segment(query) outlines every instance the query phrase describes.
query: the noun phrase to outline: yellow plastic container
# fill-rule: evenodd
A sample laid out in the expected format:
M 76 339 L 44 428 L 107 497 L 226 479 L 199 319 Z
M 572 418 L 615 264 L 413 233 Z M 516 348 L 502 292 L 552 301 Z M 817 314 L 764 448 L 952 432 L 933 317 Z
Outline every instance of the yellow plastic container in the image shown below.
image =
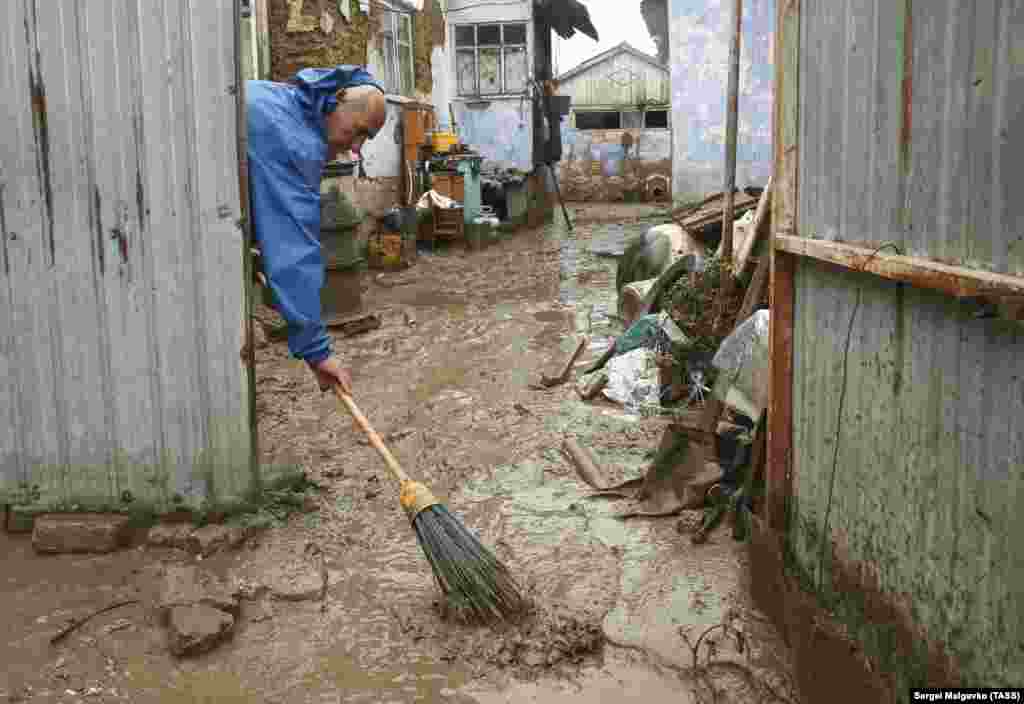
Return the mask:
M 432 133 L 431 140 L 433 151 L 437 153 L 446 153 L 450 151 L 452 147 L 458 144 L 458 138 L 454 133 L 441 131 Z

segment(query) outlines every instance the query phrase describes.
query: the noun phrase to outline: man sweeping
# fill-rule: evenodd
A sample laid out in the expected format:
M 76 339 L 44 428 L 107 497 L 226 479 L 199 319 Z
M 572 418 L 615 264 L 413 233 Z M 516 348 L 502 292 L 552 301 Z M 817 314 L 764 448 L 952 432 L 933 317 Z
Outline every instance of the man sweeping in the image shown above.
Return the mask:
M 400 504 L 405 510 L 450 610 L 462 619 L 483 621 L 511 619 L 526 614 L 529 604 L 506 566 L 447 510 L 424 485 L 409 478 L 351 398 L 351 374 L 333 353 L 321 318 L 320 295 L 325 273 L 319 242 L 321 173 L 326 161 L 349 149 L 357 152 L 382 129 L 386 116 L 385 94 L 369 73 L 358 67 L 340 66 L 330 69 L 307 69 L 299 72 L 289 84 L 250 80 L 247 85 L 250 197 L 255 239 L 261 249 L 264 275 L 274 295 L 276 307 L 289 323 L 289 348 L 292 355 L 307 361 L 322 390 L 332 390 L 368 437 L 400 485 Z
M 320 245 L 320 183 L 324 164 L 351 150 L 358 154 L 365 141 L 376 136 L 387 118 L 384 90 L 367 71 L 355 66 L 338 66 L 330 69 L 310 68 L 298 72 L 289 83 L 247 81 L 248 154 L 250 206 L 254 236 L 261 253 L 262 272 L 273 294 L 275 306 L 289 325 L 289 353 L 307 363 L 323 391 L 338 385 L 351 395 L 351 372 L 333 352 L 321 315 L 320 294 L 326 272 Z

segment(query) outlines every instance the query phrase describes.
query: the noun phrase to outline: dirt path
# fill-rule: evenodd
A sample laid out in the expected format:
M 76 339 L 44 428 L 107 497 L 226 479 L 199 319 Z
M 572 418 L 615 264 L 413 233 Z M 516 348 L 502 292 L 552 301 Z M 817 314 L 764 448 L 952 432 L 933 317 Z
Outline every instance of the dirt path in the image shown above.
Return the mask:
M 634 418 L 608 404 L 583 404 L 570 384 L 541 392 L 528 387 L 571 349 L 574 333 L 589 333 L 592 342 L 580 365 L 600 356 L 614 331 L 614 260 L 592 256 L 589 243 L 622 235 L 595 211 L 571 236 L 560 224 L 516 235 L 471 256 L 454 249 L 422 257 L 410 271 L 371 277 L 365 308 L 381 316 L 382 328 L 338 343 L 354 370 L 357 401 L 409 471 L 426 483 L 536 592 L 544 613 L 525 630 L 496 633 L 452 628 L 437 616 L 430 573 L 379 460 L 331 398 L 320 393 L 302 365 L 288 359 L 283 342 L 258 352 L 261 455 L 266 464 L 299 465 L 321 489 L 317 510 L 268 531 L 243 551 L 217 556 L 204 563 L 236 580 L 258 582 L 266 573 L 312 552 L 321 557 L 328 586 L 325 601 L 246 601 L 234 638 L 207 656 L 181 661 L 170 659 L 147 610 L 131 607 L 96 619 L 56 650 L 47 647 L 48 621 L 122 593 L 148 595 L 167 561 L 189 562 L 188 555 L 146 548 L 107 557 L 38 559 L 24 541 L 8 538 L 6 581 L 0 593 L 18 606 L 0 659 L 14 664 L 0 690 L 16 701 L 247 702 L 554 702 L 633 701 L 686 703 L 708 694 L 705 680 L 689 669 L 693 657 L 681 634 L 696 636 L 731 612 L 746 612 L 743 550 L 724 530 L 698 549 L 676 531 L 676 520 L 622 522 L 612 517 L 616 504 L 586 499 L 587 490 L 558 450 L 567 433 L 591 448 L 615 479 L 638 476 L 661 436 L 663 422 Z M 740 675 L 718 674 L 719 686 L 739 692 Z M 765 630 L 765 653 L 780 650 Z M 784 664 L 764 661 L 755 665 L 778 670 Z

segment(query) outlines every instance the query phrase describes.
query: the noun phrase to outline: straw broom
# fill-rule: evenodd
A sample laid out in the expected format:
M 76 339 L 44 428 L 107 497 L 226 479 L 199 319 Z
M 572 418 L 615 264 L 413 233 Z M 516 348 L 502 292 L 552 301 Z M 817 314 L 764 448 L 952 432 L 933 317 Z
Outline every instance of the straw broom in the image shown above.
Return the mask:
M 479 623 L 510 620 L 528 611 L 529 605 L 508 569 L 438 501 L 426 486 L 413 480 L 407 475 L 352 399 L 338 385 L 332 389 L 368 438 L 400 485 L 400 503 L 412 523 L 417 539 L 431 566 L 435 579 L 449 606 L 461 619 Z

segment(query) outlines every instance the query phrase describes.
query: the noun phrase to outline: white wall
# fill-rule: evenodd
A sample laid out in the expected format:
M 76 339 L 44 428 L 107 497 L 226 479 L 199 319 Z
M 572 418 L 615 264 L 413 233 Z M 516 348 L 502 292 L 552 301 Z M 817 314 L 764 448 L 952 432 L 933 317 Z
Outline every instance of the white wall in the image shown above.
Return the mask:
M 362 150 L 366 175 L 373 178 L 390 177 L 397 177 L 401 175 L 402 153 L 403 144 L 401 128 L 402 112 L 401 105 L 389 98 L 387 108 L 387 118 L 385 124 L 378 135 L 373 139 L 366 142 Z
M 479 100 L 461 98 L 456 95 L 454 44 L 454 25 L 489 22 L 527 22 L 527 61 L 532 70 L 534 58 L 534 41 L 532 21 L 532 4 L 527 0 L 505 4 L 480 4 L 474 0 L 449 0 L 447 14 L 446 47 L 433 49 L 433 90 L 432 99 L 440 128 L 450 127 L 449 104 L 455 110 L 461 140 L 480 153 L 485 158 L 485 165 L 528 171 L 532 169 L 532 107 L 528 100 L 517 97 L 486 98 L 486 106 Z

